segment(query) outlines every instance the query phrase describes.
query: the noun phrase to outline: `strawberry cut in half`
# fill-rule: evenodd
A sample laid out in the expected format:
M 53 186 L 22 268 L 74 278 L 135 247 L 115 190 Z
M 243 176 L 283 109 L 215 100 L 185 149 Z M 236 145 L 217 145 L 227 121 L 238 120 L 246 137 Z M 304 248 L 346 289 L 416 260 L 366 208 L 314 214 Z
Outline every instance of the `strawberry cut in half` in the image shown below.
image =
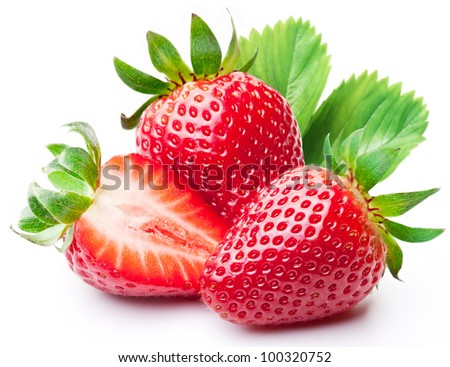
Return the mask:
M 86 140 L 88 151 L 60 144 L 48 146 L 56 158 L 45 169 L 51 182 L 58 188 L 58 192 L 43 189 L 36 184 L 31 185 L 28 201 L 30 206 L 25 209 L 19 222 L 17 232 L 33 242 L 43 245 L 55 244 L 60 238 L 65 237 L 64 250 L 72 270 L 87 283 L 108 293 L 129 296 L 182 296 L 197 295 L 199 287 L 198 279 L 206 259 L 220 240 L 228 226 L 227 221 L 217 215 L 213 208 L 206 206 L 201 195 L 190 190 L 178 188 L 169 169 L 156 162 L 135 154 L 115 156 L 99 169 L 100 153 L 93 130 L 86 124 L 77 123 L 69 125 L 71 129 L 81 133 Z
M 236 70 L 240 55 L 239 46 L 234 25 L 232 38 L 227 53 L 223 59 L 219 44 L 207 24 L 198 15 L 193 15 L 191 26 L 191 58 L 192 70 L 184 62 L 171 42 L 157 33 L 148 32 L 147 38 L 150 57 L 156 69 L 166 75 L 167 83 L 135 69 L 116 57 L 114 63 L 118 75 L 130 88 L 153 96 L 129 118 L 122 115 L 122 127 L 127 128 L 136 128 L 136 143 L 138 153 L 166 164 L 172 164 L 188 186 L 201 192 L 207 203 L 215 207 L 222 217 L 235 219 L 242 213 L 246 204 L 250 202 L 258 189 L 267 185 L 286 170 L 304 165 L 301 137 L 297 122 L 287 101 L 278 91 L 259 79 L 247 73 L 257 54 L 240 69 Z

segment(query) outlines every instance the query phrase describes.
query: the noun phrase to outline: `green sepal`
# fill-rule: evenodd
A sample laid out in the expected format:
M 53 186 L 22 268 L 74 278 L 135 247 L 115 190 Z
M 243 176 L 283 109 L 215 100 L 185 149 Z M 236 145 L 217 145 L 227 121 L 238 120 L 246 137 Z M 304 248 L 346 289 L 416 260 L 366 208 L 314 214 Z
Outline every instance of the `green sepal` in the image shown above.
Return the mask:
M 400 280 L 398 275 L 403 263 L 403 253 L 400 247 L 394 238 L 388 233 L 382 231 L 382 237 L 385 244 L 387 248 L 386 260 L 386 264 L 393 277 L 398 280 Z
M 63 125 L 69 128 L 69 132 L 75 132 L 81 135 L 85 142 L 88 151 L 92 159 L 97 167 L 99 167 L 101 162 L 101 152 L 99 143 L 95 132 L 92 127 L 88 124 L 84 122 L 74 122 Z
M 87 150 L 62 144 L 51 144 L 46 146 L 55 158 L 43 169 L 50 181 L 58 191 L 54 191 L 42 188 L 36 183 L 31 183 L 28 192 L 28 207 L 22 210 L 21 214 L 16 226 L 11 226 L 12 230 L 27 240 L 40 245 L 55 245 L 60 251 L 64 251 L 69 246 L 73 239 L 73 225 L 90 206 L 93 202 L 95 193 L 98 183 L 100 167 L 101 153 L 98 141 L 95 132 L 89 124 L 82 122 L 76 122 L 65 125 L 70 131 L 80 134 L 84 140 Z M 56 243 L 64 237 L 62 246 L 57 247 Z
M 59 223 L 70 224 L 76 221 L 89 207 L 92 203 L 93 199 L 88 197 L 83 196 L 73 192 L 57 192 L 41 188 L 38 184 L 34 184 L 33 191 L 35 197 L 51 216 L 56 219 Z M 33 212 L 38 218 L 43 219 L 43 218 Z
M 360 146 L 361 140 L 365 129 L 358 129 L 348 136 L 342 143 L 340 147 L 340 153 L 343 161 L 346 162 L 349 168 L 353 172 L 355 172 L 357 164 L 358 151 Z
M 147 107 L 160 98 L 159 96 L 154 96 L 149 99 L 140 107 L 134 112 L 132 116 L 128 117 L 126 115 L 122 114 L 121 115 L 121 124 L 123 129 L 129 130 L 133 129 L 139 124 L 140 120 L 140 118 Z
M 242 66 L 237 70 L 243 72 L 247 72 L 250 70 L 254 63 L 258 55 L 259 49 L 257 48 L 249 60 Z
M 99 168 L 92 159 L 88 152 L 81 148 L 77 147 L 70 147 L 63 151 L 57 158 L 58 163 L 65 168 L 73 173 L 75 177 L 78 177 L 85 181 L 91 188 L 92 190 L 96 191 L 99 174 Z M 70 188 L 62 188 L 63 190 L 72 191 Z
M 47 148 L 54 157 L 58 157 L 65 149 L 69 148 L 69 146 L 65 144 L 50 144 L 46 146 L 48 147 Z
M 421 228 L 409 227 L 399 223 L 386 219 L 382 222 L 388 232 L 393 236 L 403 241 L 408 242 L 414 243 L 423 242 L 429 241 L 435 238 L 444 232 L 444 229 L 428 228 Z
M 22 211 L 17 225 L 20 230 L 26 232 L 33 233 L 37 233 L 42 231 L 53 226 L 52 224 L 46 223 L 42 221 L 37 217 L 34 214 L 29 207 L 25 207 Z
M 72 243 L 73 242 L 74 234 L 74 226 L 72 223 L 65 231 L 63 237 L 63 241 L 62 246 L 55 246 L 58 250 L 59 252 L 64 253 Z
M 346 173 L 347 169 L 347 164 L 343 161 L 342 160 L 338 163 L 334 158 L 330 140 L 330 134 L 328 134 L 325 138 L 323 146 L 323 152 L 325 164 L 325 166 L 328 170 L 333 172 L 337 175 L 343 175 Z
M 231 23 L 232 27 L 232 36 L 228 48 L 227 52 L 222 62 L 222 66 L 220 71 L 220 75 L 225 75 L 235 70 L 240 57 L 240 51 L 238 39 L 233 19 L 230 14 Z
M 331 147 L 330 138 L 330 134 L 329 134 L 325 137 L 323 145 L 323 154 L 325 162 L 325 167 L 330 170 L 334 171 L 334 169 L 336 166 L 336 161 L 335 161 Z
M 282 94 L 289 102 L 303 135 L 307 132 L 310 122 L 326 83 L 330 69 L 330 58 L 327 54 L 327 46 L 322 43 L 321 36 L 316 34 L 315 28 L 311 26 L 309 22 L 304 22 L 300 19 L 296 20 L 292 17 L 284 22 L 278 22 L 273 28 L 266 26 L 261 33 L 255 30 L 250 31 L 248 39 L 242 37 L 239 39 L 241 54 L 241 61 L 238 65 L 238 69 L 254 55 L 255 49 L 259 49 L 258 57 L 249 71 L 249 73 L 264 81 Z M 319 137 L 321 145 L 326 134 Z M 322 154 L 322 145 L 320 149 Z
M 415 192 L 397 193 L 376 196 L 370 203 L 370 206 L 375 209 L 379 209 L 383 217 L 392 217 L 399 216 L 405 213 L 426 199 L 430 196 L 439 191 L 439 188 Z
M 127 86 L 136 91 L 141 93 L 148 94 L 161 94 L 168 91 L 171 87 L 171 83 L 164 82 L 158 79 L 135 68 L 115 57 L 114 60 L 114 65 L 116 72 L 119 77 Z
M 153 65 L 158 71 L 166 75 L 169 80 L 179 85 L 183 84 L 187 81 L 192 80 L 192 75 L 193 73 L 189 67 L 185 64 L 175 46 L 165 37 L 156 33 L 149 31 L 146 36 L 148 45 L 149 54 Z
M 63 235 L 67 229 L 67 225 L 63 224 L 52 226 L 42 231 L 35 233 L 22 232 L 22 231 L 15 229 L 12 225 L 11 228 L 12 230 L 23 238 L 35 244 L 43 246 L 47 246 L 54 245 Z
M 191 44 L 190 48 L 191 54 L 191 62 L 194 72 L 200 79 L 210 75 L 215 76 L 217 75 L 221 67 L 222 53 L 218 42 L 215 36 L 207 24 L 196 14 L 192 14 L 191 29 Z
M 370 152 L 362 155 L 357 158 L 356 163 L 355 177 L 360 186 L 367 192 L 386 177 L 387 173 L 396 160 L 400 152 L 400 149 L 387 148 Z
M 49 180 L 53 185 L 56 189 L 61 190 L 74 192 L 84 196 L 93 197 L 94 191 L 88 183 L 80 176 L 74 172 L 66 168 L 59 163 L 57 158 L 46 166 L 43 170 Z
M 344 176 L 346 173 L 348 169 L 348 168 L 347 164 L 343 161 L 340 161 L 337 165 L 333 170 L 336 175 Z
M 330 138 L 330 134 L 329 134 L 325 137 L 323 147 L 323 152 L 324 156 L 330 155 L 332 156 L 333 151 L 332 153 Z
M 40 186 L 36 183 L 31 183 L 28 190 L 28 195 L 27 199 L 30 210 L 33 214 L 43 222 L 47 223 L 51 225 L 56 225 L 60 223 L 42 204 L 36 195 L 36 191 Z

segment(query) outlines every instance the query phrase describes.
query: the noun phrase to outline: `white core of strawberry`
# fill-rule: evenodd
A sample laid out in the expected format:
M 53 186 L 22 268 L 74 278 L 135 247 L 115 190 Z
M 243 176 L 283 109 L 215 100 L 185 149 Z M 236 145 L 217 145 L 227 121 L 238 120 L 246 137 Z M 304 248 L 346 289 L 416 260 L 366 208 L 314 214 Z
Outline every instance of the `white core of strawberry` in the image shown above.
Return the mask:
M 179 197 L 174 198 L 171 189 L 157 191 L 149 189 L 140 190 L 135 182 L 130 184 L 130 190 L 126 190 L 122 187 L 111 191 L 98 188 L 93 204 L 82 216 L 76 226 L 76 238 L 78 243 L 82 243 L 86 231 L 80 230 L 81 226 L 88 228 L 97 236 L 100 242 L 95 250 L 94 256 L 99 259 L 113 247 L 116 255 L 114 266 L 118 269 L 122 268 L 124 261 L 131 261 L 140 263 L 140 268 L 152 272 L 156 269 L 149 269 L 149 265 L 157 264 L 159 273 L 166 275 L 167 269 L 164 259 L 168 258 L 176 260 L 182 273 L 187 280 L 189 272 L 186 268 L 193 262 L 203 263 L 208 255 L 217 244 L 216 240 L 208 227 L 195 226 L 193 221 L 197 214 L 202 209 L 193 207 L 189 202 L 190 195 L 184 193 Z

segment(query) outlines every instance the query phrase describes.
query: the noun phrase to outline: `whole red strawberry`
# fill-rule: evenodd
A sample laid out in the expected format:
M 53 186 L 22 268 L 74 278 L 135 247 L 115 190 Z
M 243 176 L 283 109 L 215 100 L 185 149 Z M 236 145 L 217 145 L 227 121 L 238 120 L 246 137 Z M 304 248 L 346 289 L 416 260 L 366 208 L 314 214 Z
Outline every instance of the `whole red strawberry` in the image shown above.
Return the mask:
M 401 255 L 395 241 L 387 231 L 399 224 L 383 218 L 383 209 L 370 206 L 375 200 L 369 197 L 353 178 L 338 177 L 321 167 L 303 167 L 288 172 L 281 178 L 274 181 L 271 186 L 260 190 L 253 204 L 246 209 L 245 213 L 231 229 L 207 262 L 201 280 L 203 301 L 213 310 L 226 320 L 240 324 L 272 325 L 314 320 L 345 311 L 363 300 L 378 283 L 384 273 L 386 262 L 396 277 L 401 263 Z M 427 233 L 421 240 L 430 239 L 440 234 L 441 230 L 421 229 Z M 423 199 L 432 192 L 424 192 Z
M 173 177 L 160 163 L 135 154 L 115 156 L 99 169 L 100 153 L 94 131 L 86 123 L 70 124 L 71 129 L 81 133 L 86 140 L 88 151 L 60 144 L 48 146 L 55 158 L 45 169 L 49 179 L 59 191 L 45 190 L 36 184 L 31 185 L 28 200 L 29 206 L 23 211 L 16 231 L 28 240 L 41 245 L 52 245 L 65 236 L 66 257 L 73 271 L 87 283 L 106 292 L 126 296 L 186 296 L 198 294 L 200 274 L 207 258 L 230 225 L 210 207 L 205 205 L 202 197 L 194 191 L 178 189 Z
M 132 88 L 145 93 L 156 94 L 129 119 L 122 117 L 123 127 L 130 128 L 135 127 L 140 116 L 136 139 L 137 151 L 141 154 L 171 166 L 180 176 L 184 184 L 195 190 L 201 191 L 207 203 L 215 207 L 223 217 L 234 218 L 241 214 L 245 206 L 255 194 L 257 189 L 263 187 L 287 169 L 304 165 L 300 134 L 297 123 L 287 102 L 280 93 L 262 81 L 242 71 L 234 71 L 239 59 L 239 49 L 235 31 L 226 56 L 222 62 L 220 47 L 208 26 L 197 16 L 193 14 L 191 37 L 191 58 L 193 71 L 183 62 L 173 45 L 162 36 L 149 32 L 147 36 L 151 58 L 156 69 L 166 74 L 169 81 L 165 83 L 139 71 L 115 58 L 116 70 L 123 81 Z M 251 65 L 250 61 L 242 70 L 247 70 Z

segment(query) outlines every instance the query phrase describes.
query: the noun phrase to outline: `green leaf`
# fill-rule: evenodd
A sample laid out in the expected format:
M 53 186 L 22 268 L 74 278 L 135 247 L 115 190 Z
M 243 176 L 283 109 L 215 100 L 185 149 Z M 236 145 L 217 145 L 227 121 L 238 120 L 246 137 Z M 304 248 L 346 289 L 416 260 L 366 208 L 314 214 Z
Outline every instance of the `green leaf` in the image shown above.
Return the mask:
M 69 170 L 60 164 L 57 159 L 56 159 L 51 162 L 44 168 L 44 172 L 47 176 L 49 180 L 53 185 L 57 189 L 65 191 L 69 191 L 77 193 L 84 196 L 93 197 L 94 191 L 84 179 L 73 171 Z
M 31 183 L 29 187 L 28 194 L 28 205 L 32 213 L 40 220 L 51 225 L 55 225 L 60 223 L 42 204 L 39 200 L 36 195 L 36 191 L 41 187 L 36 183 Z
M 84 149 L 77 147 L 70 147 L 63 152 L 57 159 L 58 163 L 62 166 L 76 175 L 75 177 L 79 177 L 83 179 L 95 192 L 97 185 L 99 174 L 99 170 L 97 166 L 93 161 L 88 153 Z M 71 191 L 71 189 L 67 188 L 62 188 L 67 191 Z
M 127 86 L 136 91 L 141 93 L 148 94 L 161 94 L 165 92 L 167 93 L 171 86 L 171 84 L 160 80 L 135 68 L 115 57 L 114 60 L 114 65 L 116 72 L 119 77 Z
M 75 132 L 81 135 L 84 140 L 89 153 L 96 166 L 99 167 L 101 160 L 101 152 L 99 143 L 95 132 L 92 127 L 88 124 L 84 122 L 72 122 L 63 126 L 69 127 L 69 132 Z
M 296 20 L 290 18 L 285 22 L 278 22 L 273 28 L 267 27 L 263 30 L 262 34 L 252 29 L 248 39 L 240 37 L 241 60 L 248 60 L 253 56 L 255 49 L 259 49 L 259 54 L 249 72 L 253 75 L 264 81 L 277 90 L 287 99 L 291 106 L 303 136 L 310 127 L 310 119 L 315 110 L 326 83 L 330 69 L 330 58 L 327 54 L 326 45 L 321 42 L 321 36 L 316 34 L 315 29 L 308 22 L 304 22 L 300 19 Z M 320 149 L 322 152 L 322 144 L 326 135 L 325 133 L 320 139 Z
M 235 70 L 240 57 L 240 51 L 238 39 L 233 19 L 230 13 L 230 17 L 232 26 L 232 35 L 227 52 L 222 62 L 222 67 L 220 73 L 221 75 L 225 75 Z
M 325 136 L 330 133 L 332 138 L 331 143 L 338 162 L 339 160 L 341 145 L 355 130 L 365 128 L 357 154 L 361 155 L 387 148 L 394 149 L 401 148 L 401 151 L 385 175 L 385 177 L 389 176 L 414 147 L 424 140 L 423 134 L 427 126 L 427 117 L 428 113 L 421 99 L 415 99 L 413 93 L 401 94 L 401 85 L 397 84 L 390 86 L 387 79 L 378 80 L 377 73 L 369 74 L 365 72 L 357 78 L 353 76 L 348 80 L 342 83 L 322 104 L 312 118 L 310 130 L 304 135 L 303 144 L 304 153 L 308 163 L 323 164 L 322 143 Z
M 356 164 L 355 177 L 357 181 L 364 189 L 367 192 L 386 177 L 386 174 L 394 163 L 400 152 L 400 149 L 387 148 L 370 152 L 362 155 L 357 158 Z
M 139 124 L 140 120 L 140 118 L 145 110 L 154 102 L 160 98 L 159 96 L 154 96 L 148 100 L 137 110 L 135 112 L 132 116 L 128 117 L 126 115 L 122 114 L 121 115 L 121 120 L 122 128 L 129 130 L 133 129 Z
M 356 168 L 358 153 L 364 131 L 364 129 L 358 129 L 349 135 L 342 143 L 340 147 L 340 154 L 343 161 L 347 163 L 348 167 L 350 168 L 352 172 L 355 172 Z M 330 148 L 331 150 L 331 143 Z
M 210 75 L 215 75 L 220 71 L 222 55 L 219 43 L 209 27 L 200 17 L 195 14 L 192 14 L 191 29 L 191 60 L 192 66 L 196 75 L 201 78 Z
M 52 226 L 42 231 L 35 233 L 29 233 L 18 230 L 11 226 L 11 229 L 17 234 L 31 242 L 43 246 L 47 246 L 54 245 L 63 235 L 67 228 L 67 225 L 63 224 Z
M 415 243 L 420 242 L 424 242 L 429 241 L 435 238 L 444 232 L 444 229 L 426 228 L 419 228 L 409 227 L 399 223 L 386 219 L 383 222 L 386 229 L 395 237 L 403 241 Z
M 170 81 L 174 82 L 180 85 L 192 79 L 192 70 L 185 64 L 175 46 L 165 37 L 156 33 L 149 31 L 147 34 L 147 39 L 149 54 L 154 67 L 160 72 L 166 75 Z
M 51 152 L 54 157 L 56 157 L 60 155 L 65 149 L 69 148 L 69 146 L 64 144 L 49 144 L 48 146 L 47 144 L 47 149 Z
M 88 209 L 92 202 L 92 198 L 87 197 L 71 192 L 56 192 L 42 188 L 35 183 L 34 191 L 34 195 L 39 202 L 52 217 L 57 219 L 61 223 L 70 224 L 74 222 Z M 39 216 L 34 214 L 40 218 Z
M 405 213 L 438 191 L 440 190 L 436 188 L 434 189 L 415 192 L 399 193 L 380 195 L 376 197 L 371 201 L 370 205 L 372 208 L 376 208 L 380 209 L 381 213 L 384 217 L 392 217 L 399 216 Z
M 385 244 L 387 248 L 386 263 L 389 270 L 395 279 L 400 280 L 398 274 L 401 269 L 403 262 L 403 253 L 400 247 L 394 238 L 390 234 L 383 231 L 382 236 Z
M 28 206 L 22 210 L 18 224 L 18 228 L 24 232 L 35 233 L 40 232 L 44 230 L 53 226 L 52 224 L 46 223 L 42 221 L 37 217 L 32 212 Z

